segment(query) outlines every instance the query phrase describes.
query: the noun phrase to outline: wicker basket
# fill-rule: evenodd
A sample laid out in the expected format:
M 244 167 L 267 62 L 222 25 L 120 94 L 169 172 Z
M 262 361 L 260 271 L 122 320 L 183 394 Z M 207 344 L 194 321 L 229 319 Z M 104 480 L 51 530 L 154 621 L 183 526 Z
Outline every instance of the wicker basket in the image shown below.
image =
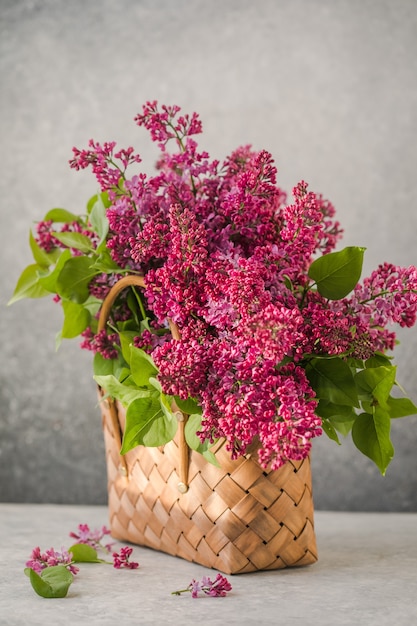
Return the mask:
M 175 439 L 164 446 L 156 448 L 139 446 L 122 457 L 119 453 L 125 420 L 125 409 L 117 402 L 104 398 L 104 392 L 100 390 L 108 479 L 110 528 L 114 538 L 149 547 L 230 574 L 313 564 L 317 559 L 317 553 L 313 519 L 310 459 L 287 464 L 278 470 L 264 470 L 257 462 L 256 449 L 233 462 L 222 441 L 213 449 L 220 464 L 220 468 L 208 463 L 200 454 L 188 449 L 184 435 L 184 416 L 178 411 L 179 427 Z M 112 304 L 120 291 L 130 284 L 144 286 L 143 279 L 136 277 L 125 277 L 114 286 L 104 304 L 100 315 L 100 328 L 104 327 Z

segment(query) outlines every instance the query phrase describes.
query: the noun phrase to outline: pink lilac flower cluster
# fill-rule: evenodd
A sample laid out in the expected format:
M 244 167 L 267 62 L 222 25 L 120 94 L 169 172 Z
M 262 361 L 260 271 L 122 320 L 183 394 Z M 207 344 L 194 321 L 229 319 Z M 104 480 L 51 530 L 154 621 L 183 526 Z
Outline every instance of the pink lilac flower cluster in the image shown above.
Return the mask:
M 225 597 L 228 592 L 232 590 L 232 586 L 226 577 L 218 573 L 214 581 L 213 581 L 208 577 L 204 576 L 200 581 L 193 579 L 187 588 L 172 592 L 172 595 L 181 595 L 182 593 L 191 592 L 192 598 L 198 598 L 202 593 L 211 597 Z
M 417 317 L 417 270 L 384 264 L 357 286 L 352 295 L 341 300 L 328 300 L 309 286 L 308 269 L 315 257 L 333 251 L 342 232 L 331 203 L 310 190 L 304 180 L 295 186 L 290 203 L 276 181 L 277 170 L 270 153 L 242 146 L 221 163 L 198 149 L 194 136 L 203 131 L 198 115 L 182 115 L 178 106 L 161 106 L 149 101 L 135 119 L 138 125 L 147 129 L 161 151 L 155 176 L 138 173 L 127 177 L 126 168 L 141 161 L 132 148 L 116 151 L 114 142 L 101 144 L 91 140 L 87 150 L 75 149 L 71 165 L 75 170 L 91 167 L 102 190 L 109 195 L 107 248 L 117 269 L 91 280 L 90 293 L 101 300 L 122 270 L 145 276 L 146 302 L 151 327 L 133 341 L 151 354 L 159 370 L 158 378 L 164 393 L 195 398 L 204 409 L 200 437 L 209 440 L 224 436 L 233 457 L 244 453 L 256 437 L 261 441 L 260 462 L 275 469 L 290 459 L 302 459 L 310 453 L 311 439 L 321 434 L 321 422 L 315 412 L 317 401 L 303 369 L 306 355 L 342 356 L 362 359 L 393 348 L 396 334 L 387 325 L 413 326 Z M 111 359 L 118 355 L 118 333 L 107 334 L 85 330 L 83 346 Z M 38 228 L 38 244 L 48 251 L 52 244 L 47 222 Z M 178 342 L 164 332 L 167 318 L 176 323 L 182 336 Z M 114 307 L 113 318 L 125 319 L 131 314 L 124 303 Z
M 106 526 L 102 526 L 101 529 L 90 529 L 89 524 L 79 524 L 77 532 L 70 531 L 69 536 L 76 539 L 76 543 L 89 545 L 96 550 L 103 550 L 108 553 L 111 552 L 114 542 L 110 542 L 106 544 L 102 543 L 103 538 L 111 532 Z M 112 552 L 113 562 L 113 567 L 117 569 L 125 568 L 130 569 L 135 569 L 139 567 L 139 563 L 130 560 L 133 550 L 131 547 L 124 546 L 117 552 Z
M 60 565 L 66 566 L 69 571 L 73 574 L 78 574 L 79 568 L 74 565 L 72 561 L 72 555 L 70 555 L 68 551 L 63 548 L 59 551 L 51 548 L 42 553 L 39 547 L 33 548 L 33 550 L 29 559 L 26 563 L 26 567 L 33 569 L 36 573 L 40 574 L 45 568 Z
M 84 523 L 85 524 L 79 524 L 76 532 L 72 531 L 68 534 L 71 538 L 75 539 L 77 544 L 85 544 L 90 546 L 95 549 L 103 549 L 108 552 L 110 552 L 114 543 L 113 541 L 104 545 L 102 541 L 105 536 L 110 535 L 110 530 L 106 526 L 102 526 L 101 529 L 90 529 L 89 525 Z
M 113 564 L 114 568 L 119 569 L 125 568 L 128 569 L 136 569 L 140 566 L 138 562 L 130 561 L 130 557 L 133 551 L 133 548 L 126 546 L 121 548 L 119 552 L 113 552 Z

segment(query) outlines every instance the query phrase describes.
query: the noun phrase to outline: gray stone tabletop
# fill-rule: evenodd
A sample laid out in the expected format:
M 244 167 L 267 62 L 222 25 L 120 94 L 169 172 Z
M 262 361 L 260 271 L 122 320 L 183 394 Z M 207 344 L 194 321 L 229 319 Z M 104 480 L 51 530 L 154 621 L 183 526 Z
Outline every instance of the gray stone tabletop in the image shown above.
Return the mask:
M 212 626 L 223 625 L 281 624 L 295 626 L 351 626 L 399 626 L 417 623 L 417 513 L 373 513 L 315 512 L 315 522 L 319 552 L 319 563 L 303 568 L 229 576 L 233 589 L 226 598 L 174 596 L 169 592 L 188 585 L 192 578 L 200 579 L 204 575 L 215 576 L 216 572 L 180 559 L 140 547 L 134 547 L 133 558 L 141 564 L 138 570 L 117 570 L 107 565 L 83 564 L 65 599 L 43 599 L 35 594 L 23 572 L 25 562 L 33 548 L 39 545 L 42 549 L 68 547 L 71 543 L 68 533 L 84 522 L 95 528 L 107 524 L 107 509 L 102 506 L 0 504 L 1 567 L 0 572 L 0 626 L 39 626 L 44 624 L 109 625 L 182 625 L 204 623 Z

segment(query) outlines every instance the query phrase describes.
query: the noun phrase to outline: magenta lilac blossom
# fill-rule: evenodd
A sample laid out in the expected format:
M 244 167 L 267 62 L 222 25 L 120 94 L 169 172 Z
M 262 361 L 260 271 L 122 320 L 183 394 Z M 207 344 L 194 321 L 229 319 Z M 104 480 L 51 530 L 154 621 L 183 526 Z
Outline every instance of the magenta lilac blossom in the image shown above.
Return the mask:
M 204 576 L 200 581 L 193 579 L 190 583 L 187 588 L 172 592 L 172 595 L 180 595 L 184 593 L 190 592 L 193 598 L 198 598 L 203 594 L 212 597 L 224 597 L 232 590 L 232 586 L 226 577 L 219 573 L 218 573 L 213 581 L 211 578 Z
M 386 355 L 396 344 L 395 326 L 412 327 L 417 321 L 417 268 L 382 264 L 371 275 L 334 298 L 319 288 L 325 271 L 313 279 L 310 270 L 315 262 L 335 251 L 343 233 L 332 204 L 302 180 L 295 185 L 290 197 L 278 186 L 278 170 L 270 153 L 244 144 L 222 160 L 214 159 L 195 142 L 203 130 L 198 114 L 185 115 L 177 105 L 169 106 L 147 101 L 134 121 L 148 132 L 161 151 L 153 176 L 137 170 L 142 158 L 131 148 L 119 149 L 114 142 L 100 143 L 91 139 L 86 149 L 74 148 L 70 165 L 74 170 L 91 169 L 102 192 L 100 202 L 89 206 L 85 218 L 65 214 L 60 227 L 47 216 L 38 224 L 35 240 L 42 252 L 52 256 L 58 251 L 80 262 L 83 277 L 84 260 L 92 259 L 81 296 L 87 320 L 80 331 L 82 347 L 98 355 L 96 360 L 115 361 L 120 384 L 134 385 L 127 369 L 131 346 L 150 355 L 156 382 L 165 396 L 194 401 L 202 411 L 198 435 L 203 444 L 223 437 L 233 459 L 244 454 L 254 442 L 260 443 L 259 462 L 276 470 L 286 462 L 302 460 L 309 454 L 313 439 L 323 433 L 322 419 L 331 413 L 333 401 L 317 383 L 329 359 L 355 383 L 352 370 L 366 370 L 372 358 L 383 367 L 389 363 Z M 115 282 L 127 273 L 142 276 L 147 288 L 118 296 L 106 330 L 98 331 L 97 316 L 101 304 Z M 388 398 L 365 399 L 366 414 L 372 419 L 378 405 L 379 418 Z M 360 403 L 352 394 L 352 424 Z M 68 298 L 65 289 L 55 297 L 59 302 Z M 171 336 L 172 323 L 176 325 L 179 335 Z M 397 413 L 412 408 L 396 408 Z
M 73 574 L 78 574 L 79 568 L 74 565 L 72 561 L 72 555 L 67 550 L 63 548 L 59 551 L 52 548 L 41 553 L 40 547 L 36 547 L 32 552 L 30 558 L 26 563 L 26 567 L 33 569 L 36 573 L 40 574 L 45 568 L 60 565 L 64 566 Z

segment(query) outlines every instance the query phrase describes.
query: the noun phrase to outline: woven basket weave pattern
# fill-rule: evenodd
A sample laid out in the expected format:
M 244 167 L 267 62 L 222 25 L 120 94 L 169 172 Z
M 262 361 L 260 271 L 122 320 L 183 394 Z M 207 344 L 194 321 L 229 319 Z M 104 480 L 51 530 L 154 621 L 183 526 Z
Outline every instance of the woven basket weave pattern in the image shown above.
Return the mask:
M 224 446 L 220 443 L 214 450 L 221 467 L 217 467 L 207 462 L 197 453 L 190 451 L 188 480 L 189 490 L 183 494 L 178 492 L 179 474 L 177 469 L 179 455 L 178 442 L 174 440 L 162 448 L 139 447 L 129 452 L 125 457 L 129 475 L 125 476 L 120 472 L 119 446 L 107 402 L 101 402 L 107 462 L 110 524 L 113 537 L 118 539 L 145 546 L 230 574 L 311 564 L 318 560 L 313 521 L 310 460 L 287 464 L 276 471 L 263 470 L 256 461 L 256 453 L 233 461 Z M 116 404 L 122 430 L 124 423 L 124 408 Z

